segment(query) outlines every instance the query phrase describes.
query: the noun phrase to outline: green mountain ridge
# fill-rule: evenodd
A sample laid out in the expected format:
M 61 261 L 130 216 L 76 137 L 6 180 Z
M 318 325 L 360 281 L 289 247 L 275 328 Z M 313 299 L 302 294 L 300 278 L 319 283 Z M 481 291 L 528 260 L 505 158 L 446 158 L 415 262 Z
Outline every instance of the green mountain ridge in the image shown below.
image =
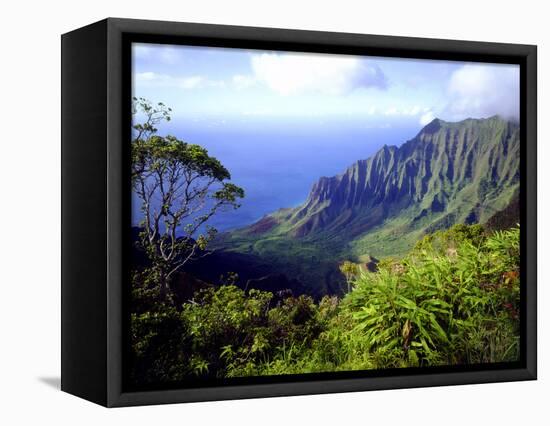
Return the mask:
M 377 257 L 397 256 L 407 251 L 425 233 L 449 227 L 457 223 L 484 223 L 515 200 L 519 191 L 519 124 L 495 116 L 484 119 L 468 119 L 454 123 L 436 119 L 423 128 L 414 138 L 399 146 L 384 146 L 370 158 L 356 162 L 339 175 L 331 177 L 321 177 L 313 186 L 306 201 L 298 207 L 282 209 L 268 215 L 250 226 L 221 235 L 216 245 L 225 250 L 252 254 L 271 259 L 310 285 L 317 279 L 321 279 L 328 288 L 336 273 L 334 264 L 344 259 L 362 262 L 370 255 Z M 311 268 L 319 269 L 311 276 Z

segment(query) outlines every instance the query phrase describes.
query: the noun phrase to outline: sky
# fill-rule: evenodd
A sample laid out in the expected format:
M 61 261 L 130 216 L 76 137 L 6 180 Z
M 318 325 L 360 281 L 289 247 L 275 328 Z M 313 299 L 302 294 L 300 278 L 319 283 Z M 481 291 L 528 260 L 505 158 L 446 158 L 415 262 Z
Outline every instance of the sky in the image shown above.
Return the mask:
M 517 118 L 519 114 L 519 65 L 489 64 L 354 56 L 169 45 L 133 44 L 133 85 L 135 93 L 153 100 L 160 99 L 174 109 L 174 118 L 180 116 L 195 120 L 208 120 L 211 126 L 237 122 L 251 124 L 273 121 L 314 120 L 318 122 L 345 120 L 359 121 L 368 126 L 387 127 L 407 122 L 425 125 L 435 117 L 450 121 L 457 121 L 468 117 L 481 118 L 498 114 L 506 118 Z
M 171 121 L 158 125 L 160 135 L 171 134 L 187 142 L 202 145 L 230 171 L 232 182 L 244 188 L 246 195 L 239 209 L 213 217 L 211 224 L 221 231 L 245 226 L 280 208 L 298 206 L 305 201 L 312 186 L 320 177 L 337 175 L 358 160 L 367 159 L 385 144 L 398 146 L 412 138 L 435 117 L 454 122 L 468 117 L 483 118 L 497 114 L 507 118 L 517 118 L 519 106 L 519 70 L 516 66 L 386 58 L 167 45 L 137 44 L 133 46 L 133 95 L 146 98 L 154 103 L 161 102 L 172 108 Z M 140 222 L 139 201 L 134 196 L 133 223 Z

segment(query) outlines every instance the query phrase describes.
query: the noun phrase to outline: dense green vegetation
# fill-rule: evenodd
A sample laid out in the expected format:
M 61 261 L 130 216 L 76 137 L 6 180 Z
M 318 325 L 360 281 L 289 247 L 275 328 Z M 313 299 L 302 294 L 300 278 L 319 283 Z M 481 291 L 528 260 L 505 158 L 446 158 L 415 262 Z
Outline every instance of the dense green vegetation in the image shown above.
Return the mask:
M 478 225 L 458 225 L 423 237 L 407 255 L 399 259 L 383 258 L 377 272 L 365 272 L 347 265 L 342 268 L 350 281 L 351 291 L 342 298 L 326 296 L 316 303 L 310 296 L 293 297 L 254 290 L 243 291 L 232 284 L 236 277 L 230 275 L 225 285 L 198 290 L 189 301 L 179 306 L 160 302 L 146 270 L 136 273 L 133 280 L 131 331 L 134 381 L 140 383 L 168 382 L 190 378 L 219 378 L 385 368 L 488 363 L 518 360 L 519 353 L 519 228 L 490 232 Z
M 202 379 L 503 362 L 519 359 L 519 232 L 517 210 L 519 127 L 497 117 L 449 124 L 436 119 L 411 140 L 398 148 L 385 146 L 373 157 L 357 162 L 342 175 L 318 180 L 305 203 L 294 209 L 281 209 L 246 228 L 217 236 L 209 220 L 221 211 L 239 208 L 245 190 L 232 183 L 230 172 L 201 146 L 158 134 L 157 124 L 170 118 L 170 107 L 134 97 L 134 117 L 143 119 L 133 125 L 132 156 L 132 182 L 135 199 L 140 203 L 140 224 L 135 228 L 130 307 L 130 380 L 138 385 Z

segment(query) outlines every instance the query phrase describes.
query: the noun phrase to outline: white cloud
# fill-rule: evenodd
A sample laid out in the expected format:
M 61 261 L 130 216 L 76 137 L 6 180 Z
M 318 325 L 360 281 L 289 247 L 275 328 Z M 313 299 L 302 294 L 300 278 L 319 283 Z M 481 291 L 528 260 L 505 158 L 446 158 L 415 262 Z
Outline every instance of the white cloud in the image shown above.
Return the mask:
M 244 111 L 242 114 L 246 116 L 267 116 L 274 115 L 277 113 L 276 112 L 270 109 L 264 109 L 259 108 L 257 109 Z
M 425 108 L 423 110 L 419 105 L 415 105 L 410 107 L 405 107 L 399 108 L 395 106 L 392 106 L 383 111 L 383 114 L 387 116 L 396 116 L 411 117 L 418 116 L 422 111 L 426 112 L 429 110 Z
M 239 75 L 234 75 L 232 79 L 233 86 L 238 89 L 240 90 L 249 88 L 257 84 L 257 80 L 252 76 L 244 75 Z
M 463 66 L 454 72 L 451 76 L 448 87 L 449 102 L 444 112 L 449 119 L 458 120 L 470 117 L 486 117 L 494 115 L 499 115 L 505 118 L 517 118 L 519 114 L 519 66 L 503 65 L 468 64 Z
M 158 79 L 159 75 L 153 72 L 144 72 L 140 73 L 135 74 L 135 80 L 138 81 L 142 82 L 151 81 Z
M 434 113 L 431 110 L 426 112 L 420 116 L 419 123 L 423 126 L 427 125 L 428 124 L 436 118 Z
M 135 58 L 140 59 L 147 59 L 151 57 L 153 53 L 153 48 L 149 46 L 141 44 L 136 44 L 132 46 L 132 53 Z
M 178 62 L 179 62 L 182 56 L 181 53 L 181 49 L 176 48 L 174 47 L 166 46 L 158 49 L 158 56 L 161 62 L 169 65 L 173 65 Z
M 135 82 L 136 82 L 143 86 L 152 87 L 172 87 L 187 90 L 198 89 L 212 87 L 225 87 L 225 82 L 218 80 L 212 80 L 200 75 L 186 76 L 181 76 L 177 77 L 165 74 L 161 74 L 153 72 L 143 72 L 135 74 Z
M 184 89 L 193 89 L 197 88 L 204 87 L 206 80 L 204 77 L 200 76 L 190 76 L 192 77 L 188 77 L 180 78 L 177 85 L 181 88 Z
M 144 60 L 159 62 L 168 65 L 173 65 L 181 61 L 182 57 L 182 52 L 181 48 L 171 46 L 148 44 L 136 44 L 132 46 L 132 51 L 134 58 Z
M 252 54 L 251 63 L 254 75 L 257 80 L 264 83 L 272 90 L 282 95 L 289 95 L 303 93 L 319 93 L 333 95 L 346 94 L 358 88 L 375 87 L 385 89 L 387 85 L 385 76 L 380 68 L 376 65 L 369 64 L 366 60 L 357 57 L 349 56 L 324 55 L 289 53 L 281 54 L 273 53 Z
M 145 86 L 159 86 L 166 85 L 172 81 L 173 77 L 165 74 L 161 74 L 149 71 L 145 72 L 140 72 L 135 74 L 134 77 L 135 82 L 141 84 Z
M 421 110 L 422 109 L 418 106 L 416 105 L 405 111 L 404 112 L 405 115 L 414 116 L 419 114 Z

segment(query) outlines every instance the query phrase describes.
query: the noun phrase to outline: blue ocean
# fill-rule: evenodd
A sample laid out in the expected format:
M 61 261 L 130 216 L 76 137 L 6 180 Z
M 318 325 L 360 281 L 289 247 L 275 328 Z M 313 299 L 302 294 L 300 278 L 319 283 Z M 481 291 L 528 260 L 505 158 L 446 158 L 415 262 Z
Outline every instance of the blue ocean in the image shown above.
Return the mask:
M 295 207 L 305 201 L 312 186 L 320 177 L 337 175 L 358 160 L 368 158 L 384 145 L 399 145 L 414 137 L 420 129 L 418 125 L 411 124 L 394 127 L 373 127 L 343 119 L 328 123 L 312 119 L 295 122 L 285 121 L 283 125 L 275 120 L 244 122 L 212 121 L 192 119 L 186 120 L 178 119 L 162 125 L 159 129 L 159 135 L 171 134 L 187 142 L 203 146 L 231 172 L 231 181 L 245 190 L 245 196 L 239 209 L 217 214 L 209 223 L 220 231 L 238 228 L 255 222 L 267 214 L 284 207 Z M 133 224 L 139 221 L 139 201 L 135 199 L 133 205 Z

